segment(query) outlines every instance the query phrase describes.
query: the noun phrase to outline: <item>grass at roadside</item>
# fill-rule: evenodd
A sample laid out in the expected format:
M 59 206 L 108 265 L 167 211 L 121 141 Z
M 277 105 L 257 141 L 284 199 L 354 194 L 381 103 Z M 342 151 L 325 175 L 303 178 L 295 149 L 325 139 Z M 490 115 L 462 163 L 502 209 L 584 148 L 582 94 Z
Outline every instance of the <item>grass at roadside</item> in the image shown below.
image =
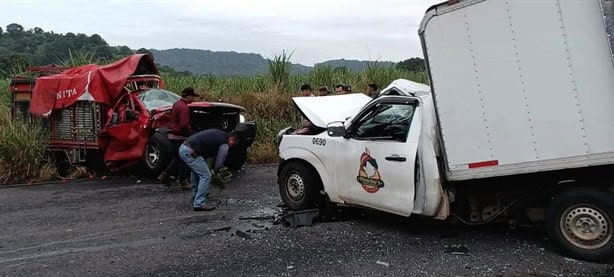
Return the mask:
M 278 162 L 278 155 L 274 140 L 278 131 L 288 126 L 297 127 L 300 118 L 292 103 L 291 98 L 298 95 L 297 91 L 302 84 L 310 84 L 317 92 L 317 87 L 325 84 L 332 92 L 336 84 L 351 85 L 354 92 L 365 92 L 369 83 L 375 83 L 383 88 L 395 79 L 402 78 L 424 83 L 428 81 L 424 72 L 411 72 L 373 65 L 361 72 L 355 72 L 342 68 L 333 68 L 329 66 L 318 66 L 308 74 L 292 74 L 275 62 L 281 63 L 288 62 L 288 56 L 273 61 L 269 75 L 224 77 L 214 76 L 163 76 L 168 90 L 179 92 L 185 87 L 192 86 L 201 94 L 201 100 L 212 101 L 219 101 L 236 104 L 245 107 L 248 113 L 248 120 L 256 122 L 257 126 L 256 139 L 248 154 L 248 162 L 257 164 Z M 0 184 L 35 181 L 41 181 L 57 177 L 57 170 L 44 159 L 45 146 L 41 141 L 38 129 L 12 120 L 9 112 L 10 108 L 9 80 L 0 78 Z
M 248 157 L 249 163 L 272 163 L 278 160 L 277 150 L 273 141 L 279 130 L 289 126 L 297 127 L 299 117 L 290 99 L 294 96 L 298 96 L 297 91 L 302 84 L 310 84 L 317 92 L 317 87 L 324 85 L 332 91 L 336 84 L 343 84 L 352 86 L 354 92 L 363 92 L 367 90 L 367 85 L 374 82 L 383 88 L 395 80 L 401 78 L 423 83 L 428 83 L 428 78 L 425 72 L 412 72 L 390 68 L 380 67 L 375 64 L 360 72 L 355 72 L 340 68 L 333 68 L 329 66 L 317 66 L 311 73 L 300 75 L 279 70 L 280 66 L 276 66 L 272 73 L 267 75 L 228 77 L 210 76 L 165 76 L 166 89 L 177 92 L 188 86 L 194 87 L 201 96 L 201 100 L 210 101 L 220 101 L 240 105 L 246 108 L 249 115 L 249 120 L 255 121 L 257 125 L 256 141 L 250 150 Z M 279 74 L 288 74 L 288 76 L 279 76 Z M 283 56 L 279 62 L 284 62 Z
M 42 142 L 42 137 L 39 129 L 36 125 L 26 124 L 20 121 L 13 121 L 6 106 L 1 106 L 0 112 L 0 184 L 5 184 L 20 183 L 34 181 L 46 181 L 58 177 L 55 166 L 45 157 L 46 147 Z

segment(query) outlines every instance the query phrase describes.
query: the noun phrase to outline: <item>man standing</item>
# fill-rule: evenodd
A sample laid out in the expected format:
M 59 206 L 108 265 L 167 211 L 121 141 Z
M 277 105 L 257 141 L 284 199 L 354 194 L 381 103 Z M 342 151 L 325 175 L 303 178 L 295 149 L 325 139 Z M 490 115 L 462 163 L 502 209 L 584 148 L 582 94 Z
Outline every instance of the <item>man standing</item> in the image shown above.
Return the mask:
M 335 93 L 338 94 L 344 94 L 344 86 L 340 84 L 339 84 L 335 86 Z
M 238 137 L 236 132 L 227 133 L 217 129 L 208 129 L 197 133 L 187 138 L 183 144 L 179 147 L 179 154 L 181 158 L 188 166 L 191 170 L 191 178 L 192 190 L 194 198 L 192 203 L 194 211 L 207 211 L 214 210 L 215 207 L 206 203 L 206 198 L 211 182 L 212 174 L 207 163 L 207 159 L 215 156 L 215 162 L 213 168 L 214 172 L 222 168 L 225 160 L 228 154 L 229 149 L 236 145 Z
M 335 86 L 335 93 L 340 95 L 343 94 L 347 94 L 351 93 L 351 86 L 349 85 L 345 85 L 339 84 Z
M 312 88 L 309 84 L 305 84 L 301 86 L 300 89 L 301 96 L 314 96 L 312 89 Z
M 379 95 L 378 86 L 374 83 L 370 83 L 369 85 L 368 83 L 368 88 L 367 92 L 369 97 L 375 98 Z
M 181 188 L 189 189 L 189 186 L 182 185 L 187 178 L 188 169 L 179 156 L 178 151 L 180 146 L 188 136 L 190 136 L 193 132 L 190 119 L 190 113 L 188 104 L 192 103 L 197 95 L 192 87 L 186 87 L 182 92 L 182 98 L 173 104 L 171 111 L 169 126 L 168 137 L 171 144 L 172 158 L 166 169 L 158 176 L 158 180 L 164 183 L 168 180 L 169 175 L 175 175 Z
M 325 86 L 320 86 L 319 89 L 319 96 L 327 96 L 331 93 L 327 90 L 329 89 Z

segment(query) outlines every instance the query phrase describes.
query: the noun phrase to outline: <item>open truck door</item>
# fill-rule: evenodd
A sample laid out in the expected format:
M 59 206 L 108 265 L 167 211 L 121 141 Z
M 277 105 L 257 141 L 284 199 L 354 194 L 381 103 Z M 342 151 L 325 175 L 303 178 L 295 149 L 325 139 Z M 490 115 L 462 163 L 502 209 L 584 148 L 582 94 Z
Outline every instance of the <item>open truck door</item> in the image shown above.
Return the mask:
M 345 140 L 340 142 L 335 148 L 335 153 L 338 160 L 336 179 L 339 189 L 338 195 L 346 204 L 359 205 L 405 216 L 411 215 L 414 206 L 415 184 L 416 156 L 421 129 L 421 116 L 417 100 L 413 98 L 394 96 L 387 96 L 370 103 L 353 119 L 350 125 L 344 133 Z M 334 127 L 329 126 L 329 135 L 336 136 L 330 133 Z
M 120 98 L 112 109 L 108 110 L 107 117 L 106 128 L 100 133 L 100 147 L 103 151 L 104 155 L 104 160 L 107 165 L 113 165 L 109 168 L 119 168 L 140 162 L 143 158 L 145 146 L 148 140 L 148 136 L 147 127 L 150 116 L 148 112 L 134 94 L 128 93 Z

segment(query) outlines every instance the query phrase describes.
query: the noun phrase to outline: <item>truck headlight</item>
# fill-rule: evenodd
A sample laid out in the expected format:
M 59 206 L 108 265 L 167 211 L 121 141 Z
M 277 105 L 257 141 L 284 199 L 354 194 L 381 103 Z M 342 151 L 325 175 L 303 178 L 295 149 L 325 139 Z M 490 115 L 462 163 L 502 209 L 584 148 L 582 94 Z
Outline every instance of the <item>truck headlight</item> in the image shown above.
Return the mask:
M 244 123 L 246 122 L 246 118 L 245 114 L 241 113 L 239 115 L 239 123 Z

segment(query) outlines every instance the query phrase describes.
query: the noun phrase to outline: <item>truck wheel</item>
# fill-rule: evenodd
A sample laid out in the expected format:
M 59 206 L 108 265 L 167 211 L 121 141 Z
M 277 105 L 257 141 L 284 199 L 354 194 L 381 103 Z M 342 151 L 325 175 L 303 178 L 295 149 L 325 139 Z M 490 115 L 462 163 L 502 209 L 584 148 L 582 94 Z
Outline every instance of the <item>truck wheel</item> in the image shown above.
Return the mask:
M 599 189 L 586 187 L 567 190 L 555 196 L 548 209 L 546 227 L 550 237 L 562 252 L 572 257 L 584 260 L 599 261 L 607 260 L 614 257 L 613 223 L 614 215 L 614 194 Z
M 302 210 L 312 208 L 317 204 L 319 192 L 322 185 L 317 172 L 303 163 L 297 162 L 290 162 L 282 168 L 279 180 L 280 192 L 283 202 L 292 210 Z
M 232 149 L 229 153 L 224 165 L 230 169 L 230 170 L 237 171 L 241 169 L 245 163 L 247 158 L 247 149 L 245 148 L 240 148 L 236 149 Z
M 167 166 L 170 161 L 170 152 L 171 146 L 170 142 L 166 136 L 158 132 L 150 137 L 146 146 L 145 151 L 145 165 L 147 170 L 152 174 L 154 174 L 154 177 L 162 171 Z

